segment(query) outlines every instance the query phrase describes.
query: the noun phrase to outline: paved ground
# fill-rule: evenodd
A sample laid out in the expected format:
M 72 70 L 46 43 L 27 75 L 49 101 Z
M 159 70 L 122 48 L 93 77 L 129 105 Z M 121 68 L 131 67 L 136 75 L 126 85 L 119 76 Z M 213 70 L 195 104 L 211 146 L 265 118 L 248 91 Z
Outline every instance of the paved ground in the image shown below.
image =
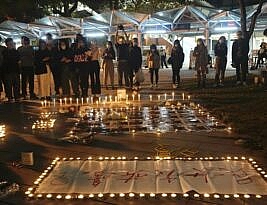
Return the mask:
M 22 205 L 27 204 L 42 205 L 59 204 L 60 202 L 56 200 L 28 200 L 24 198 L 23 194 L 25 190 L 33 184 L 33 182 L 55 157 L 59 156 L 66 157 L 80 157 L 84 158 L 90 156 L 125 156 L 129 157 L 138 156 L 155 156 L 155 152 L 154 148 L 159 144 L 166 144 L 171 150 L 176 150 L 177 156 L 182 155 L 182 151 L 188 149 L 195 151 L 197 157 L 204 156 L 244 156 L 253 157 L 261 165 L 266 168 L 267 166 L 266 161 L 261 153 L 245 149 L 236 143 L 236 139 L 242 138 L 234 133 L 228 134 L 220 132 L 174 133 L 163 134 L 159 136 L 154 134 L 114 135 L 97 135 L 92 143 L 88 145 L 82 145 L 63 143 L 59 143 L 56 138 L 61 137 L 67 130 L 62 121 L 58 120 L 55 126 L 55 131 L 48 134 L 32 133 L 31 127 L 33 119 L 36 118 L 41 111 L 39 101 L 34 102 L 26 101 L 21 103 L 5 104 L 0 104 L 0 122 L 6 124 L 7 128 L 7 134 L 6 139 L 0 142 L 0 179 L 7 179 L 21 185 L 21 191 L 15 195 L 0 199 L 0 204 Z M 64 204 L 69 205 L 89 204 L 96 205 L 106 204 L 127 205 L 134 205 L 139 204 L 150 205 L 157 203 L 167 205 L 177 204 L 181 205 L 186 204 L 194 205 L 213 204 L 238 205 L 240 204 L 259 205 L 267 204 L 266 198 L 261 200 L 257 199 L 187 199 L 179 198 L 173 199 L 169 198 L 143 199 L 116 199 L 95 199 L 84 201 L 64 201 Z M 145 84 L 141 93 L 146 94 L 151 92 L 158 93 L 172 92 L 170 80 L 170 70 L 161 70 L 160 87 L 156 90 L 151 91 Z M 34 166 L 25 166 L 21 168 L 12 166 L 11 162 L 20 162 L 21 152 L 30 151 L 34 153 Z M 191 71 L 182 71 L 183 79 L 190 78 L 194 75 Z M 183 89 L 175 91 L 177 95 L 181 95 Z M 103 89 L 104 93 L 112 93 Z M 210 78 L 215 74 L 211 73 Z M 232 71 L 227 74 L 232 75 Z

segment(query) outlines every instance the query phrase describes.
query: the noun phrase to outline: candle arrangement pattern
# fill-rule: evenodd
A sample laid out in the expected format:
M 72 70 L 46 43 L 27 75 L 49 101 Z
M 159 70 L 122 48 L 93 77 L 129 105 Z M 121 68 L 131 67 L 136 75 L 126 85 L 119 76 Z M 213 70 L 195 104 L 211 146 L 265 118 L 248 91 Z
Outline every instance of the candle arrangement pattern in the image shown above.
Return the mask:
M 40 130 L 45 131 L 50 130 L 54 128 L 54 125 L 56 121 L 56 118 L 57 112 L 42 112 L 40 115 L 39 119 L 37 119 L 37 120 L 33 122 L 32 129 L 33 130 Z
M 4 138 L 6 135 L 6 126 L 4 125 L 0 125 L 0 139 L 4 139 Z

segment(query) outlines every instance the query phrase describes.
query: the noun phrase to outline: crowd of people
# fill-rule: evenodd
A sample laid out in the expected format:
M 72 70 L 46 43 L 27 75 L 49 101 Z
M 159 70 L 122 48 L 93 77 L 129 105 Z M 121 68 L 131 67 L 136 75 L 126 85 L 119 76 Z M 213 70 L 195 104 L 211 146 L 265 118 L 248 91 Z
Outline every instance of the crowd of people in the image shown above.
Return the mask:
M 115 40 L 115 46 L 110 40 L 106 44 L 106 48 L 101 52 L 95 41 L 87 42 L 85 37 L 78 33 L 74 42 L 72 45 L 68 39 L 53 40 L 51 34 L 47 34 L 46 40 L 39 40 L 37 51 L 30 44 L 30 39 L 25 36 L 21 38 L 21 45 L 17 50 L 12 38 L 8 38 L 4 41 L 6 46 L 0 46 L 0 92 L 5 92 L 6 98 L 10 101 L 30 98 L 31 99 L 49 99 L 54 96 L 68 97 L 72 95 L 77 98 L 80 97 L 87 98 L 89 91 L 89 80 L 92 95 L 97 96 L 101 94 L 100 73 L 100 69 L 103 68 L 104 83 L 103 88 L 115 90 L 114 75 L 114 60 L 117 58 L 118 88 L 140 89 L 140 80 L 135 78 L 142 67 L 142 54 L 141 49 L 138 45 L 138 39 L 134 38 L 130 41 L 128 36 L 122 26 L 119 26 L 116 33 Z M 242 32 L 237 32 L 237 40 L 233 43 L 232 60 L 232 66 L 236 68 L 237 82 L 235 83 L 246 85 L 246 81 L 248 70 L 248 44 L 242 36 Z M 166 53 L 162 47 L 158 50 L 156 45 L 152 44 L 146 58 L 146 64 L 150 73 L 150 88 L 158 87 L 160 67 L 167 67 L 166 58 Z M 198 87 L 206 88 L 206 76 L 208 72 L 208 51 L 203 39 L 198 39 L 197 44 L 192 53 L 195 58 L 195 69 L 197 72 L 197 83 Z M 215 54 L 215 67 L 216 71 L 215 80 L 215 86 L 223 86 L 227 60 L 227 45 L 225 36 L 221 36 L 214 48 Z M 175 40 L 168 61 L 172 68 L 172 85 L 173 89 L 178 88 L 180 84 L 180 71 L 183 66 L 184 58 L 184 52 L 179 40 Z M 34 92 L 34 81 L 36 75 L 38 93 Z M 124 35 L 117 35 L 120 29 Z M 103 59 L 100 66 L 100 59 Z

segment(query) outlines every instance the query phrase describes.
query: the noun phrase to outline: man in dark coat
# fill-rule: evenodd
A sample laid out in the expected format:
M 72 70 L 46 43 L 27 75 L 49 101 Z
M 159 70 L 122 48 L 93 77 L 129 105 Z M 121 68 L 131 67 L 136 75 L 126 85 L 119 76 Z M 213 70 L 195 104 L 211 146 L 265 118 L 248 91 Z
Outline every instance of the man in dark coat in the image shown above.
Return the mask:
M 3 68 L 6 86 L 6 95 L 8 99 L 9 103 L 14 97 L 15 101 L 18 101 L 20 97 L 20 70 L 19 66 L 20 58 L 19 52 L 15 49 L 15 46 L 12 38 L 8 38 L 4 41 L 7 47 L 8 48 L 4 50 L 2 54 L 3 56 Z
M 132 45 L 129 50 L 129 58 L 130 76 L 130 87 L 132 87 L 133 83 L 133 78 L 134 74 L 135 74 L 141 69 L 142 63 L 142 56 L 141 49 L 138 45 L 138 39 L 136 38 L 135 37 L 132 41 Z M 140 85 L 140 82 L 135 82 L 135 87 L 136 85 L 138 89 Z
M 248 59 L 249 45 L 248 41 L 244 38 L 242 33 L 243 32 L 239 31 L 237 33 L 237 40 L 234 41 L 232 48 L 232 66 L 236 68 L 236 76 L 237 80 L 236 84 L 239 85 L 240 85 L 242 81 L 243 85 L 247 85 L 246 80 L 247 80 L 248 66 Z M 241 72 L 242 74 L 242 79 L 241 76 Z

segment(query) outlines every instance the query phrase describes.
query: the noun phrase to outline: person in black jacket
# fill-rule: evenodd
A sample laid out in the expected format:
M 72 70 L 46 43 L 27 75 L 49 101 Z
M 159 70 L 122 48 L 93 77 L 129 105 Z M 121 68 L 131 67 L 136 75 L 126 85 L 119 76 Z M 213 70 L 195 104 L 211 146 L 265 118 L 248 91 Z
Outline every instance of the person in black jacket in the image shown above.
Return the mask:
M 37 77 L 38 87 L 38 95 L 42 100 L 45 99 L 49 100 L 50 99 L 52 84 L 52 77 L 51 70 L 49 65 L 49 61 L 51 57 L 50 54 L 51 54 L 48 50 L 46 46 L 46 42 L 42 40 L 39 40 L 39 48 L 36 52 L 34 60 L 35 68 L 35 73 Z
M 227 61 L 227 53 L 228 49 L 226 44 L 226 40 L 225 36 L 221 36 L 218 41 L 216 45 L 214 50 L 216 58 L 215 61 L 215 67 L 216 71 L 215 80 L 215 85 L 216 87 L 225 85 L 224 84 L 224 79 L 226 67 Z
M 133 80 L 134 74 L 135 74 L 141 69 L 142 63 L 142 56 L 141 49 L 138 45 L 138 40 L 137 38 L 133 38 L 132 42 L 132 46 L 129 49 L 129 59 L 130 75 L 129 74 L 130 80 L 130 87 L 134 86 L 133 85 Z M 137 89 L 139 88 L 140 84 L 139 82 L 135 82 L 135 85 Z
M 59 64 L 61 72 L 61 81 L 63 96 L 65 97 L 69 97 L 70 95 L 70 84 L 71 82 L 72 89 L 75 96 L 76 97 L 80 96 L 79 95 L 79 88 L 78 83 L 73 66 L 73 60 L 74 54 L 73 56 L 73 51 L 69 46 L 69 41 L 66 39 L 61 39 L 59 42 L 59 50 L 57 59 L 59 60 Z
M 12 38 L 8 38 L 4 41 L 7 47 L 8 48 L 4 50 L 2 54 L 3 56 L 3 67 L 5 80 L 6 86 L 6 95 L 8 99 L 9 103 L 14 97 L 15 101 L 19 101 L 20 95 L 20 70 L 19 66 L 20 58 L 19 53 L 15 48 L 15 46 Z
M 80 86 L 82 93 L 82 97 L 84 98 L 88 97 L 89 81 L 88 83 L 89 77 L 90 66 L 91 56 L 91 52 L 89 48 L 87 47 L 87 43 L 84 37 L 80 39 L 77 39 L 77 45 L 75 49 L 74 47 L 74 64 L 77 69 L 78 69 L 79 75 Z
M 238 30 L 237 35 L 237 40 L 234 41 L 232 48 L 232 65 L 235 69 L 236 67 L 236 76 L 237 80 L 236 84 L 239 85 L 243 82 L 243 85 L 247 85 L 246 82 L 247 75 L 248 71 L 248 60 L 249 44 L 248 40 L 247 40 L 242 36 L 242 32 Z M 242 79 L 241 76 L 241 72 L 242 74 Z
M 171 52 L 171 62 L 173 75 L 172 78 L 173 84 L 173 88 L 177 88 L 180 84 L 180 70 L 182 67 L 184 60 L 184 54 L 183 49 L 180 44 L 180 42 L 179 40 L 175 40 L 174 43 L 174 45 Z

